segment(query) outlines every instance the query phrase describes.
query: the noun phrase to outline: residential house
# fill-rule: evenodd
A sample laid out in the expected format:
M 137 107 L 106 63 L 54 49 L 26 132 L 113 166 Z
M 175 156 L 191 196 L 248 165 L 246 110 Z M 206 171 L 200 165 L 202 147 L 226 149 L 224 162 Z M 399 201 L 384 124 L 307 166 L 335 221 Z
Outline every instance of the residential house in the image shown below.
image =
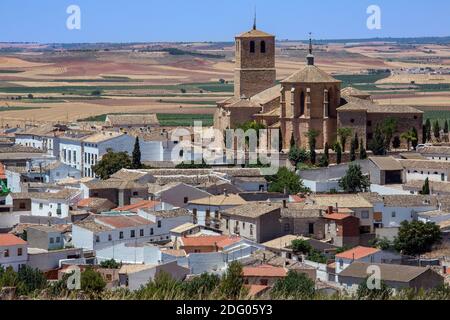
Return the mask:
M 396 290 L 407 289 L 409 288 L 417 290 L 421 289 L 428 290 L 438 287 L 444 284 L 444 279 L 441 275 L 429 268 L 391 264 L 385 264 L 369 262 L 356 261 L 352 263 L 343 271 L 338 276 L 338 282 L 351 292 L 356 292 L 358 286 L 366 280 L 368 276 L 368 270 L 375 268 L 379 269 L 380 280 L 384 282 L 387 286 Z
M 92 181 L 82 183 L 81 188 L 83 192 L 83 198 L 103 198 L 107 199 L 119 207 L 120 207 L 132 204 L 133 199 L 140 200 L 148 200 L 148 189 L 146 185 L 131 181 L 125 181 L 110 179 L 106 180 Z
M 324 239 L 324 223 L 323 216 L 326 209 L 324 206 L 320 206 L 303 202 L 291 202 L 283 201 L 281 209 L 281 219 L 280 221 L 282 234 L 292 234 L 315 238 L 318 239 Z
M 44 163 L 54 161 L 56 160 L 56 156 L 50 155 L 43 151 L 32 147 L 26 147 L 18 145 L 15 145 L 11 147 L 6 147 L 0 148 L 0 163 L 8 167 L 25 167 L 29 163 L 33 165 L 40 163 Z
M 374 233 L 375 229 L 374 218 L 374 208 L 373 204 L 366 200 L 365 198 L 358 194 L 334 194 L 332 195 L 317 195 L 309 197 L 305 202 L 308 203 L 326 208 L 332 207 L 336 208 L 336 211 L 339 212 L 339 208 L 346 208 L 351 210 L 354 214 L 360 221 L 360 234 Z
M 178 280 L 184 280 L 189 273 L 189 269 L 178 265 L 176 261 L 163 264 L 155 265 L 123 265 L 119 271 L 119 278 L 120 286 L 129 290 L 134 291 L 139 289 L 144 286 L 149 282 L 153 280 L 159 273 L 163 272 L 170 275 L 173 279 Z
M 401 262 L 401 257 L 399 254 L 392 252 L 369 247 L 358 246 L 349 250 L 339 253 L 335 255 L 336 263 L 336 273 L 338 275 L 355 261 L 361 262 L 372 263 L 384 263 Z
M 189 201 L 187 208 L 193 213 L 194 217 L 194 222 L 202 225 L 209 226 L 213 225 L 215 227 L 220 216 L 220 212 L 230 208 L 242 205 L 247 203 L 243 198 L 238 195 L 234 194 L 229 194 L 225 193 L 220 195 L 214 196 L 210 196 L 202 198 Z
M 401 159 L 400 162 L 404 169 L 404 181 L 405 183 L 416 180 L 423 181 L 428 178 L 430 182 L 431 181 L 442 182 L 446 182 L 450 181 L 450 162 L 445 161 L 433 160 L 407 160 Z
M 59 151 L 59 136 L 63 135 L 67 128 L 65 125 L 59 125 L 45 124 L 37 127 L 30 127 L 20 132 L 16 132 L 15 137 L 15 143 L 27 147 L 32 147 L 43 151 L 50 155 L 58 157 Z
M 174 206 L 175 207 L 186 207 L 189 203 L 189 201 L 200 199 L 211 196 L 211 194 L 207 192 L 193 186 L 183 183 L 179 183 L 175 182 L 162 186 L 156 185 L 150 186 L 152 187 L 151 196 L 154 199 L 158 199 Z
M 39 225 L 31 226 L 26 229 L 27 240 L 29 248 L 37 248 L 47 250 L 59 250 L 64 248 L 65 242 L 65 238 L 63 234 L 60 229 L 51 226 Z
M 75 207 L 78 202 L 81 198 L 80 191 L 75 189 L 64 189 L 60 191 L 55 193 L 36 193 L 32 195 L 31 200 L 31 215 L 33 216 L 50 217 L 65 218 L 69 217 L 69 212 L 71 207 Z
M 360 224 L 359 219 L 350 213 L 338 213 L 332 212 L 324 216 L 325 222 L 325 239 L 330 239 L 332 244 L 341 247 L 348 246 L 350 247 L 358 245 L 360 242 Z
M 401 163 L 396 159 L 391 156 L 387 157 L 370 157 L 369 160 L 370 180 L 372 184 L 382 185 L 399 184 L 403 184 L 403 167 Z
M 281 204 L 277 203 L 257 202 L 252 202 L 230 208 L 220 211 L 220 229 L 224 234 L 233 235 L 237 235 L 258 243 L 262 243 L 282 235 L 282 230 L 280 222 L 281 216 Z
M 259 285 L 271 287 L 279 280 L 283 279 L 287 276 L 288 270 L 283 267 L 277 267 L 269 265 L 260 265 L 258 266 L 244 266 L 243 268 L 242 275 L 244 280 L 244 284 L 252 286 L 253 285 Z
M 0 234 L 0 266 L 4 268 L 12 267 L 14 271 L 18 271 L 18 269 L 27 264 L 28 257 L 27 250 L 27 242 L 11 234 Z
M 116 204 L 115 204 L 109 200 L 104 198 L 87 198 L 80 200 L 76 205 L 78 210 L 83 210 L 94 213 L 95 214 L 107 211 L 109 211 L 116 207 Z
M 417 149 L 418 153 L 421 155 L 425 158 L 431 160 L 446 161 L 450 161 L 450 147 L 446 146 L 425 146 Z

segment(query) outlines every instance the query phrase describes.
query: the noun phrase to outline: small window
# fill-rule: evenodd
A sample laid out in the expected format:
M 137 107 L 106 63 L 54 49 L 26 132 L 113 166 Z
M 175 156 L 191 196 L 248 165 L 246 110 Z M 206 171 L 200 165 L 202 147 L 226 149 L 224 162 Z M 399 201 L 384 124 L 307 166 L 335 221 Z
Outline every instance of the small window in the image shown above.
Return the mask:
M 43 203 L 39 203 L 39 209 L 42 210 L 43 208 Z
M 54 242 L 54 238 L 52 237 L 50 237 L 50 244 L 53 244 Z M 97 236 L 97 238 L 98 238 L 98 237 Z M 97 240 L 97 242 L 98 242 L 98 241 Z
M 112 236 L 110 233 L 108 236 L 108 241 L 112 241 Z
M 188 203 L 188 197 L 184 197 L 183 201 L 185 204 Z
M 250 41 L 250 53 L 255 53 L 255 41 Z
M 372 121 L 368 120 L 367 122 L 367 126 L 370 127 L 372 126 Z
M 95 237 L 97 243 L 100 242 L 100 237 L 98 236 Z
M 150 235 L 153 235 L 154 234 L 154 230 L 152 227 L 150 230 Z
M 144 235 L 144 230 L 142 229 L 140 229 L 140 237 L 143 237 Z
M 122 231 L 119 233 L 119 238 L 122 239 L 124 238 L 124 235 Z
M 396 212 L 394 212 L 396 211 L 392 212 L 391 217 L 394 218 L 396 217 Z
M 245 230 L 245 222 L 243 222 L 242 225 L 242 229 Z
M 161 228 L 161 221 L 160 219 L 157 223 L 158 228 Z
M 10 256 L 9 251 L 9 249 L 5 249 L 4 252 L 4 257 L 9 257 Z
M 309 223 L 308 226 L 308 230 L 309 234 L 314 234 L 314 223 Z
M 17 250 L 17 254 L 18 256 L 22 256 L 23 254 L 23 249 L 22 248 L 18 248 Z
M 60 243 L 61 242 L 61 238 L 60 237 L 56 237 L 56 243 Z
M 131 238 L 135 238 L 135 230 L 131 230 L 130 232 L 130 236 Z
M 351 119 L 350 122 L 353 124 L 355 121 L 355 119 Z
M 261 45 L 260 52 L 262 53 L 266 53 L 266 43 L 265 41 L 261 41 Z
M 230 220 L 226 219 L 226 228 L 228 231 L 229 227 L 229 221 Z
M 140 194 L 136 191 L 134 191 L 133 194 L 133 196 L 137 196 Z
M 253 224 L 250 224 L 250 235 L 253 236 Z

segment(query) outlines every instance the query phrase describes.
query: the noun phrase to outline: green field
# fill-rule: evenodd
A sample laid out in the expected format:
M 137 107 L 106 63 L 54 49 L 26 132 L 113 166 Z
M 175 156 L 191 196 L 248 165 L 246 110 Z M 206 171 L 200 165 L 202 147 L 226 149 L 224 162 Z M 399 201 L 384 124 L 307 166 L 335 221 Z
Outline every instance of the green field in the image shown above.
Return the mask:
M 23 71 L 18 70 L 14 70 L 0 69 L 0 74 L 11 74 L 22 73 Z
M 45 107 L 33 107 L 17 106 L 14 106 L 10 107 L 0 107 L 0 112 L 13 111 L 31 110 L 38 109 L 48 109 Z
M 157 116 L 161 126 L 169 126 L 178 127 L 176 126 L 185 127 L 189 127 L 194 125 L 194 121 L 201 121 L 204 126 L 213 126 L 213 115 L 207 114 L 170 114 L 158 113 Z M 99 122 L 104 122 L 108 114 L 103 114 L 95 116 L 77 120 L 80 122 L 88 121 Z M 110 113 L 115 115 L 126 114 L 146 114 L 144 113 Z
M 194 105 L 201 105 L 214 106 L 216 105 L 216 101 L 212 100 L 167 100 L 161 99 L 157 101 L 160 103 L 181 104 Z

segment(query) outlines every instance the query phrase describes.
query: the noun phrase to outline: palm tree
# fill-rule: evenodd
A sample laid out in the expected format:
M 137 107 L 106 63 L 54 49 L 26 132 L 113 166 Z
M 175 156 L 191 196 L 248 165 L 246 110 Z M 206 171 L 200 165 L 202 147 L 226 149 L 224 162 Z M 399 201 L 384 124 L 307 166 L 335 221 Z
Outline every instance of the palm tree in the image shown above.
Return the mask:
M 409 151 L 411 150 L 411 146 L 410 148 L 412 142 L 417 140 L 415 133 L 411 130 L 408 131 L 401 134 L 400 138 L 406 141 L 407 142 L 408 150 Z
M 387 150 L 390 150 L 392 138 L 397 130 L 397 119 L 393 118 L 387 118 L 383 123 L 381 129 L 385 137 L 385 146 Z
M 345 148 L 348 138 L 352 136 L 352 129 L 350 128 L 338 128 L 337 133 L 337 134 L 340 138 L 340 140 L 342 148 L 342 152 L 345 152 Z

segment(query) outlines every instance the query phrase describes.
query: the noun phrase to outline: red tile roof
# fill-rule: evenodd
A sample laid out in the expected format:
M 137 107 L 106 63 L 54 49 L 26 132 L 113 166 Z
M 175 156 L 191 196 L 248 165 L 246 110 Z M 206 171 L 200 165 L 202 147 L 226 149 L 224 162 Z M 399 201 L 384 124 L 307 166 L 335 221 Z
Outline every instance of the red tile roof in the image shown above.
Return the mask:
M 291 195 L 292 202 L 296 203 L 300 203 L 305 201 L 307 199 L 300 197 L 302 196 L 295 195 Z
M 10 234 L 0 234 L 0 246 L 9 246 L 22 245 L 26 245 L 27 243 L 27 242 L 20 238 L 14 235 Z
M 124 211 L 133 212 L 137 213 L 138 209 L 152 208 L 161 203 L 158 201 L 147 200 L 143 200 L 134 204 L 129 205 L 116 208 L 114 211 L 118 211 L 122 212 Z
M 285 268 L 281 267 L 276 267 L 268 265 L 259 265 L 261 266 L 251 267 L 243 267 L 243 276 L 246 277 L 284 277 L 287 275 L 287 271 Z
M 333 213 L 334 214 L 329 214 L 324 216 L 324 218 L 332 220 L 342 220 L 346 219 L 350 217 L 352 217 L 353 216 L 349 214 Z
M 117 216 L 101 216 L 95 217 L 96 221 L 113 228 L 123 228 L 143 226 L 145 225 L 154 224 L 152 221 L 148 220 L 136 215 L 134 216 L 126 216 L 121 215 Z
M 359 246 L 354 248 L 338 254 L 336 254 L 336 258 L 348 259 L 353 260 L 357 260 L 376 253 L 382 250 L 380 250 L 380 249 L 367 247 Z
M 220 236 L 207 236 L 189 237 L 185 237 L 181 238 L 183 248 L 184 247 L 201 247 L 203 246 L 208 247 L 215 246 L 215 245 L 219 248 L 223 248 L 223 247 L 238 241 L 241 239 L 237 237 L 231 237 L 222 235 Z

